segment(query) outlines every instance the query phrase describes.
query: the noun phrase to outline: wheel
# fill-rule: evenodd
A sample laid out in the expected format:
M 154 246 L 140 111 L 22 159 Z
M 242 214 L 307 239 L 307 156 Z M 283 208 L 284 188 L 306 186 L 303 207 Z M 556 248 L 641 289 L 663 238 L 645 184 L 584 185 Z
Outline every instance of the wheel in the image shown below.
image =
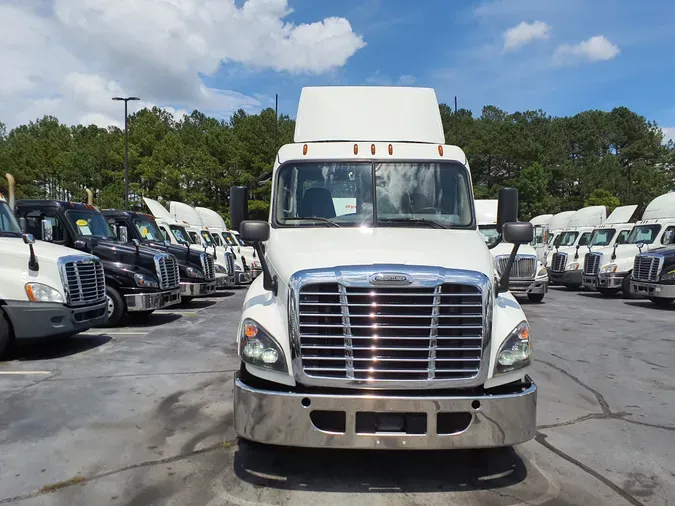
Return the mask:
M 533 302 L 539 303 L 543 301 L 544 297 L 545 294 L 535 294 L 531 293 L 529 294 L 528 295 L 528 299 Z
M 116 289 L 110 286 L 106 286 L 106 294 L 108 318 L 107 322 L 102 326 L 107 327 L 113 327 L 119 324 L 125 312 L 125 303 L 123 298 Z
M 581 286 L 580 284 L 565 284 L 564 286 L 569 290 L 575 291 L 573 290 L 578 290 L 582 287 Z
M 621 291 L 622 291 L 623 298 L 627 298 L 630 299 L 635 298 L 632 292 L 631 287 L 631 273 L 628 273 L 624 278 Z
M 666 307 L 675 302 L 675 298 L 655 298 L 653 297 L 649 299 L 652 303 L 659 307 Z
M 0 308 L 0 358 L 2 357 L 9 344 L 11 337 L 11 330 L 9 322 L 3 310 Z
M 612 297 L 618 294 L 618 289 L 602 288 L 597 288 L 598 292 L 605 297 Z

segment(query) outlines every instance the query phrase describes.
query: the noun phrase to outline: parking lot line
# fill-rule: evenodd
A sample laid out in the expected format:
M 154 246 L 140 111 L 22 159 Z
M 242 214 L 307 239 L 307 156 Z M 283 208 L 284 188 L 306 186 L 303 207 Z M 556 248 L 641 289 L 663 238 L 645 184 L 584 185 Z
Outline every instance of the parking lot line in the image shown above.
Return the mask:
M 51 374 L 51 371 L 0 371 L 0 375 L 46 375 Z
M 149 332 L 129 331 L 119 331 L 109 332 L 101 331 L 90 330 L 81 332 L 77 335 L 99 336 L 103 336 L 108 335 L 108 336 L 121 335 L 147 335 Z

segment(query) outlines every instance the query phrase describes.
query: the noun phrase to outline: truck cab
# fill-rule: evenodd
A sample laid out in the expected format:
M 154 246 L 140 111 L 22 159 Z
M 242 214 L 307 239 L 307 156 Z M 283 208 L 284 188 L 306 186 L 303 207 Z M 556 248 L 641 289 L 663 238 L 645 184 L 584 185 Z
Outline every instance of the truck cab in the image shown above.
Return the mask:
M 69 247 L 97 256 L 100 260 L 104 270 L 108 318 L 107 325 L 117 326 L 127 312 L 139 315 L 147 315 L 155 310 L 180 303 L 180 280 L 178 262 L 172 254 L 157 251 L 137 243 L 130 245 L 120 242 L 99 210 L 91 204 L 52 200 L 20 200 L 16 202 L 17 213 L 26 223 L 27 231 L 43 241 Z
M 534 246 L 537 253 L 537 256 L 544 266 L 548 266 L 548 260 L 551 252 L 555 246 L 556 240 L 562 231 L 566 229 L 570 218 L 574 215 L 576 211 L 564 211 L 554 215 L 544 227 L 545 235 L 545 241 L 539 242 Z
M 105 292 L 105 281 L 100 260 L 95 256 L 61 246 L 44 243 L 36 244 L 33 236 L 22 232 L 20 224 L 13 212 L 14 190 L 14 178 L 7 174 L 9 185 L 9 201 L 0 193 L 0 288 L 0 357 L 12 340 L 19 343 L 35 339 L 50 339 L 67 337 L 97 326 L 104 324 L 107 318 Z
M 101 211 L 120 241 L 124 243 L 129 243 L 135 240 L 146 246 L 172 254 L 177 259 L 180 273 L 181 302 L 189 302 L 192 298 L 204 297 L 214 294 L 216 290 L 215 267 L 213 256 L 205 251 L 200 251 L 198 246 L 190 248 L 190 244 L 178 245 L 172 245 L 170 241 L 166 239 L 156 223 L 153 216 L 143 213 L 128 211 L 106 209 Z
M 230 199 L 231 225 L 246 242 L 254 244 L 264 272 L 248 288 L 236 337 L 242 368 L 235 374 L 234 415 L 236 433 L 242 438 L 269 444 L 329 448 L 409 449 L 447 449 L 510 446 L 533 438 L 536 424 L 536 387 L 529 374 L 532 358 L 530 327 L 520 305 L 508 290 L 508 274 L 520 246 L 533 240 L 531 223 L 517 223 L 517 189 L 501 189 L 497 229 L 504 241 L 514 244 L 509 263 L 501 276 L 477 226 L 469 164 L 461 148 L 446 144 L 434 89 L 397 87 L 336 87 L 303 88 L 299 102 L 294 142 L 280 148 L 273 167 L 272 200 L 269 221 L 247 220 L 247 187 L 232 187 Z M 350 213 L 337 213 L 334 197 L 353 199 Z
M 610 258 L 616 258 L 616 249 L 619 245 L 627 243 L 628 237 L 635 223 L 629 222 L 638 206 L 634 205 L 616 207 L 604 223 L 593 231 L 588 246 L 588 251 L 584 257 L 584 263 L 582 277 L 582 286 L 592 290 L 598 289 L 602 293 L 609 289 L 599 286 L 598 281 L 602 260 L 607 254 Z
M 549 270 L 549 276 L 553 284 L 563 285 L 569 289 L 577 289 L 582 286 L 583 258 L 585 251 L 579 249 L 588 247 L 593 230 L 604 222 L 607 216 L 607 210 L 605 206 L 589 206 L 575 212 L 569 219 L 567 226 L 554 240 L 555 251 L 551 257 L 551 264 Z
M 536 252 L 531 244 L 520 246 L 517 256 L 512 266 L 509 279 L 509 289 L 512 294 L 518 296 L 525 296 L 533 302 L 541 302 L 546 294 L 548 286 L 548 274 L 546 268 L 538 261 Z M 500 272 L 508 262 L 513 245 L 502 241 L 500 235 L 497 231 L 498 200 L 475 200 L 476 215 L 479 231 L 485 236 L 485 241 L 495 260 L 497 271 Z
M 657 197 L 648 204 L 640 220 L 636 222 L 627 238 L 626 243 L 617 245 L 612 255 L 604 255 L 600 261 L 598 279 L 598 289 L 604 296 L 623 292 L 626 296 L 631 296 L 631 276 L 633 271 L 636 255 L 646 253 L 669 244 L 675 231 L 675 191 Z M 651 280 L 639 277 L 637 281 L 649 282 Z M 636 275 L 642 276 L 643 272 Z
M 638 254 L 635 258 L 632 273 L 631 288 L 634 295 L 650 299 L 653 303 L 659 306 L 667 306 L 675 302 L 675 229 L 664 235 L 668 245 L 660 248 L 656 248 L 648 252 Z

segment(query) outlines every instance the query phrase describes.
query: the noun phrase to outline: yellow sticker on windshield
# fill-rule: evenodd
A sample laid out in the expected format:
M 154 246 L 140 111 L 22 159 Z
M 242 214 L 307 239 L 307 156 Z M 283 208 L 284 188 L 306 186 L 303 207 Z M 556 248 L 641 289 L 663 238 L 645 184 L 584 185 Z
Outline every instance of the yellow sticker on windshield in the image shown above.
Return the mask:
M 88 222 L 87 221 L 83 219 L 78 219 L 80 220 L 77 220 L 76 224 L 81 227 L 83 226 L 87 226 L 88 224 Z
M 141 233 L 143 237 L 146 237 L 148 235 L 148 231 L 147 227 L 143 226 L 141 228 Z

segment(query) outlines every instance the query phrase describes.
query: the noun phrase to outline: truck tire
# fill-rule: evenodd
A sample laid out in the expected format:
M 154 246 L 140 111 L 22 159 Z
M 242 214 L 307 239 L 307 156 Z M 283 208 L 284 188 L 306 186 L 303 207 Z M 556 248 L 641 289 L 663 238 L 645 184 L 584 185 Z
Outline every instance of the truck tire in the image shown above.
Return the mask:
M 542 302 L 544 298 L 544 294 L 535 294 L 531 293 L 529 294 L 528 295 L 528 299 L 533 302 L 538 303 Z
M 667 307 L 673 303 L 674 301 L 675 303 L 675 298 L 655 298 L 653 297 L 649 299 L 652 303 L 659 307 Z
M 575 291 L 580 289 L 581 287 L 581 285 L 577 284 L 567 284 L 563 285 L 565 286 L 567 290 Z
M 0 307 L 0 357 L 1 359 L 8 346 L 11 338 L 11 328 L 8 320 L 3 310 Z
M 108 321 L 102 326 L 107 327 L 114 327 L 119 324 L 126 310 L 124 299 L 116 289 L 108 285 L 106 287 L 106 295 L 108 311 Z
M 631 273 L 628 273 L 624 278 L 624 279 L 622 283 L 622 290 L 621 288 L 623 298 L 632 299 L 636 298 L 635 297 L 632 292 L 631 287 Z

